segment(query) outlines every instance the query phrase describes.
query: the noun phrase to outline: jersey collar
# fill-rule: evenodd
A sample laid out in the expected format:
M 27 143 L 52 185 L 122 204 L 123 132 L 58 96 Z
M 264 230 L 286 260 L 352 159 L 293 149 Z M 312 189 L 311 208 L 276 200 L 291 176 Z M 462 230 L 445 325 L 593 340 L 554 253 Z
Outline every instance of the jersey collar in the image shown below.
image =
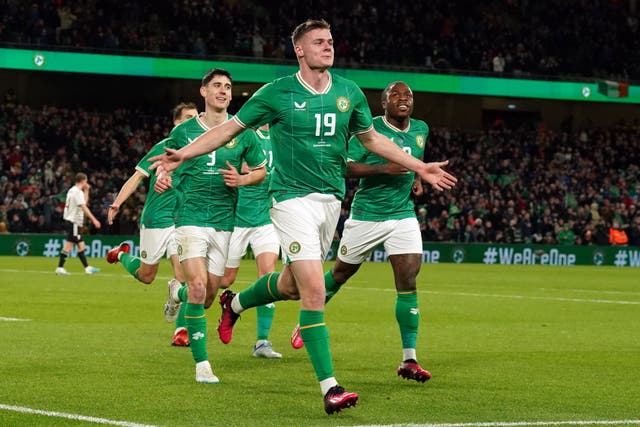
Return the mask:
M 327 94 L 331 88 L 332 84 L 332 77 L 331 73 L 327 71 L 329 78 L 327 85 L 322 91 L 317 91 L 310 85 L 303 80 L 300 70 L 295 75 L 300 84 L 306 89 L 310 92 L 315 95 L 323 94 Z
M 197 123 L 203 128 L 203 130 L 207 131 L 211 129 L 211 127 L 207 125 L 203 119 L 205 112 L 201 112 L 196 118 Z M 231 118 L 233 117 L 229 114 L 227 114 L 227 120 Z
M 385 116 L 383 116 L 385 115 L 381 116 L 383 121 L 387 127 L 388 127 L 394 131 L 397 132 L 407 133 L 410 129 L 411 125 L 411 121 L 409 121 L 409 124 L 406 129 L 402 130 L 393 125 L 389 122 L 387 120 Z

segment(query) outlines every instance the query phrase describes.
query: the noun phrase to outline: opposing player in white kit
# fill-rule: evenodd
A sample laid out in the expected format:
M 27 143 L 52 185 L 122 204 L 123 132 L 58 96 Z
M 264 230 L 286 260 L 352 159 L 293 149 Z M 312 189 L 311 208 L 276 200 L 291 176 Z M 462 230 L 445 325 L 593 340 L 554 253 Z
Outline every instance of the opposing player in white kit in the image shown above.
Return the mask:
M 78 257 L 83 265 L 86 274 L 93 274 L 99 271 L 99 269 L 88 265 L 84 251 L 86 246 L 81 234 L 80 230 L 84 223 L 84 217 L 87 216 L 98 230 L 102 226 L 91 212 L 87 206 L 90 188 L 87 175 L 83 173 L 77 173 L 75 177 L 75 185 L 70 188 L 67 193 L 65 206 L 63 214 L 66 235 L 66 239 L 59 258 L 58 266 L 54 272 L 58 275 L 69 275 L 64 266 L 69 253 L 76 244 L 78 248 Z

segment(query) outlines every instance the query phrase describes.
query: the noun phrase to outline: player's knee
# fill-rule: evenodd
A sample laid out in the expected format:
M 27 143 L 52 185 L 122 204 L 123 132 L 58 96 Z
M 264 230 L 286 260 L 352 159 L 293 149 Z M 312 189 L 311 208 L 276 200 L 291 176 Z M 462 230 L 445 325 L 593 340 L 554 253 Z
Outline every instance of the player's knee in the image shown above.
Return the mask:
M 195 281 L 188 285 L 189 299 L 193 300 L 197 302 L 206 302 L 206 287 L 204 283 L 200 281 Z M 212 300 L 216 297 L 213 295 Z

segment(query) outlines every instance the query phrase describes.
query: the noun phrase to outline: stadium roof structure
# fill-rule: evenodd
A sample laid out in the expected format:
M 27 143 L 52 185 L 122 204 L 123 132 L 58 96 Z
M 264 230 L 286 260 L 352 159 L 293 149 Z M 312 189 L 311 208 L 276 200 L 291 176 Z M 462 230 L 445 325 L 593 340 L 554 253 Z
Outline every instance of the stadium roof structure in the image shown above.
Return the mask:
M 135 76 L 199 80 L 205 72 L 214 67 L 224 68 L 231 72 L 236 82 L 265 83 L 280 77 L 292 74 L 298 69 L 295 65 L 165 58 L 35 50 L 0 48 L 0 68 L 8 69 Z M 452 75 L 446 74 L 335 68 L 331 71 L 353 80 L 366 89 L 382 89 L 391 81 L 404 80 L 417 92 L 446 93 L 460 95 L 491 96 L 593 102 L 640 104 L 640 85 L 629 85 L 623 96 L 618 92 L 598 91 L 598 81 L 555 81 Z

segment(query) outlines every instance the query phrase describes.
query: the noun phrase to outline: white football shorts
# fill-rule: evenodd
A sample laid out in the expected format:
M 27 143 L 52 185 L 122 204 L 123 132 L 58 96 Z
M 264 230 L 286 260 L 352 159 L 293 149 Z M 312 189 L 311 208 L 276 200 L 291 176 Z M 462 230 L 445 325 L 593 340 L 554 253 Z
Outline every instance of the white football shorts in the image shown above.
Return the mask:
M 390 220 L 377 222 L 354 220 L 350 218 L 345 222 L 342 238 L 339 245 L 338 258 L 343 261 L 350 264 L 361 264 L 376 246 L 383 244 L 388 255 L 412 254 L 417 253 L 422 255 L 422 239 L 417 219 L 415 217 L 396 220 Z
M 230 240 L 228 255 L 226 265 L 229 268 L 239 268 L 241 260 L 247 252 L 248 245 L 250 244 L 255 257 L 263 253 L 272 253 L 279 254 L 280 248 L 279 239 L 273 224 L 267 224 L 257 227 L 235 227 Z
M 177 254 L 177 244 L 175 240 L 175 226 L 163 228 L 147 228 L 141 227 L 140 234 L 140 258 L 143 263 L 149 265 L 154 265 L 159 263 L 166 253 L 168 257 Z
M 341 202 L 334 195 L 328 194 L 313 193 L 308 195 L 279 202 L 273 201 L 273 206 L 270 211 L 273 224 L 277 232 L 283 252 L 283 259 L 287 256 L 290 261 L 303 260 L 317 260 L 324 261 L 331 245 L 339 217 Z
M 227 231 L 221 231 L 211 227 L 185 226 L 181 226 L 176 229 L 176 240 L 178 244 L 178 255 L 181 261 L 188 259 L 201 257 L 206 259 L 207 271 L 217 276 L 223 276 L 229 247 L 231 232 Z

